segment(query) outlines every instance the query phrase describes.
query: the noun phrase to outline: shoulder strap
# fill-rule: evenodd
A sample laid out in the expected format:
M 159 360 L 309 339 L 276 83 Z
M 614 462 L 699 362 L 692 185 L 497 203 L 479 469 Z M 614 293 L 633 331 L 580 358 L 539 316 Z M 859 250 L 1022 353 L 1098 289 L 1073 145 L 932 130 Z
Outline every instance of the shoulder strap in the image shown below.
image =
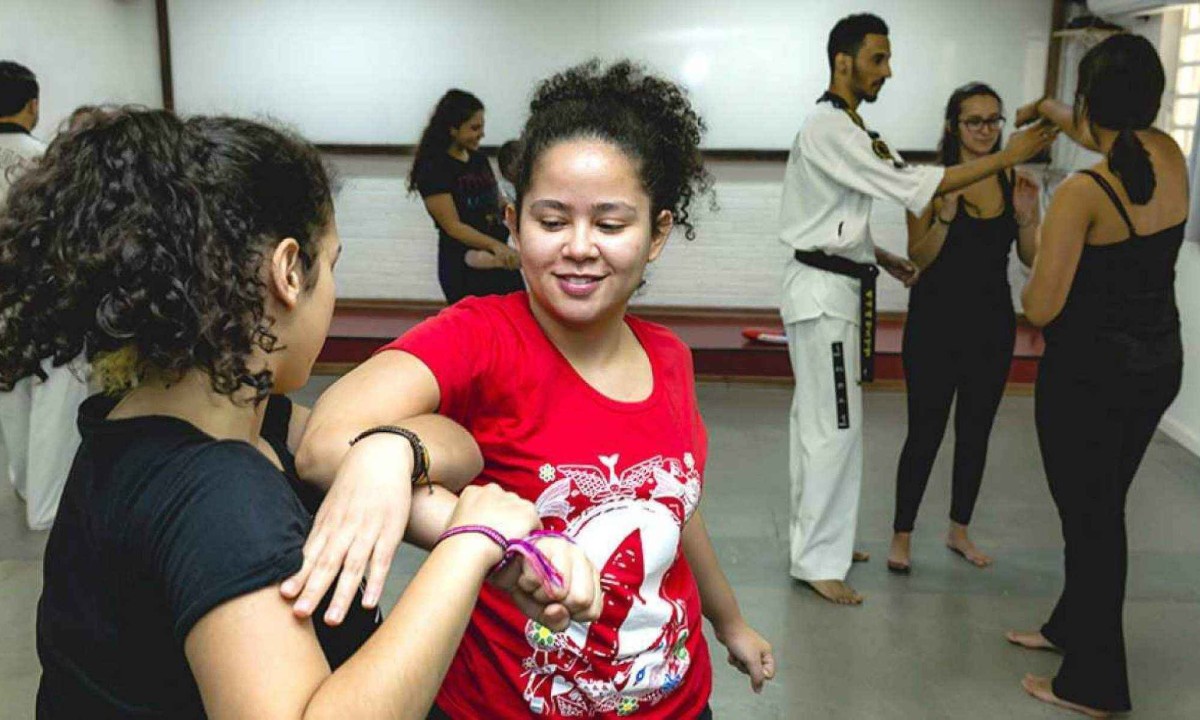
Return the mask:
M 1081 172 L 1093 178 L 1095 181 L 1108 196 L 1118 211 L 1130 231 L 1130 235 L 1137 238 L 1138 234 L 1123 204 L 1113 188 L 1103 177 L 1094 171 L 1088 170 L 1082 170 Z

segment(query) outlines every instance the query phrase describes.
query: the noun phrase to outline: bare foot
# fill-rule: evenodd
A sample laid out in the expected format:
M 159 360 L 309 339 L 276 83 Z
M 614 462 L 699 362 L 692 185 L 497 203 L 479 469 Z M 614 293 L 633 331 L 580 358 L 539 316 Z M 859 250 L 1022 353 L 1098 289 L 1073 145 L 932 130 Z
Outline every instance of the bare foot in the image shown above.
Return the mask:
M 910 546 L 911 532 L 898 532 L 893 535 L 887 561 L 887 567 L 890 572 L 901 574 L 908 574 L 911 570 L 911 550 Z
M 1048 640 L 1040 631 L 1024 632 L 1009 630 L 1005 635 L 1006 640 L 1011 643 L 1027 649 L 1038 650 L 1045 650 L 1058 652 L 1060 649 Z
M 843 581 L 839 580 L 816 580 L 814 581 L 805 581 L 808 586 L 825 599 L 836 604 L 845 605 L 861 605 L 864 597 Z
M 852 556 L 852 563 L 862 563 L 870 561 L 870 554 L 864 551 L 854 550 Z
M 993 562 L 992 558 L 980 551 L 968 537 L 966 526 L 951 522 L 951 527 L 947 535 L 946 544 L 948 548 L 974 565 L 981 568 L 990 566 Z
M 1112 716 L 1109 712 L 1069 702 L 1058 697 L 1053 693 L 1051 679 L 1030 674 L 1026 674 L 1022 682 L 1022 686 L 1028 694 L 1037 699 L 1046 703 L 1081 713 L 1092 718 L 1108 718 Z

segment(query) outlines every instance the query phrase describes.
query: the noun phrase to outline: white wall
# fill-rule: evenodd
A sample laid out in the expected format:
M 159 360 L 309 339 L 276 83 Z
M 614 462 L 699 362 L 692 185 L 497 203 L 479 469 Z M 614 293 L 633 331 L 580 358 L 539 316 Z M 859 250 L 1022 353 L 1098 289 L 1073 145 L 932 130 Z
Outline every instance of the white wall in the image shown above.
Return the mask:
M 698 204 L 695 215 L 697 239 L 689 243 L 678 231 L 649 273 L 647 287 L 634 302 L 649 305 L 748 308 L 775 308 L 779 306 L 781 274 L 789 252 L 777 241 L 779 204 L 784 170 L 783 162 L 710 161 L 709 166 L 715 177 L 719 211 L 709 211 L 705 203 Z M 338 269 L 338 295 L 344 298 L 443 299 L 436 281 L 436 232 L 418 197 L 406 196 L 403 185 L 410 159 L 330 155 L 344 183 L 337 200 L 337 217 L 345 252 Z M 877 244 L 899 254 L 905 253 L 906 240 L 902 208 L 898 205 L 876 202 L 871 225 Z M 905 311 L 908 292 L 888 275 L 880 279 L 879 306 L 881 311 Z M 1010 279 L 1017 294 L 1024 279 L 1013 252 Z
M 162 100 L 154 0 L 0 0 L 0 59 L 14 60 L 30 68 L 38 77 L 41 95 L 41 120 L 33 134 L 48 140 L 72 110 L 82 104 L 133 103 L 161 108 Z
M 969 79 L 987 80 L 1005 96 L 1037 97 L 1043 88 L 1052 4 L 1047 0 L 861 0 L 852 3 L 816 0 L 349 0 L 173 0 L 169 3 L 177 106 L 185 111 L 268 114 L 294 125 L 314 140 L 329 143 L 415 144 L 436 99 L 450 86 L 475 91 L 488 107 L 488 125 L 493 138 L 512 137 L 523 123 L 528 94 L 540 78 L 591 57 L 631 57 L 684 84 L 708 123 L 707 148 L 789 148 L 799 119 L 823 92 L 829 78 L 825 48 L 828 32 L 839 18 L 853 11 L 875 11 L 890 24 L 895 75 L 876 108 L 891 121 L 884 133 L 897 149 L 932 149 L 938 138 L 942 107 L 952 89 Z

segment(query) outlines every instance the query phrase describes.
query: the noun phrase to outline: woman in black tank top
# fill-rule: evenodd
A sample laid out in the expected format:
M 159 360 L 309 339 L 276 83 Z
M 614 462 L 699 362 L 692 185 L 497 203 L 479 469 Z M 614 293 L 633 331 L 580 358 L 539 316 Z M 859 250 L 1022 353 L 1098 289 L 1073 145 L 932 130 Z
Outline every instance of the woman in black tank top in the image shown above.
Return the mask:
M 1018 117 L 1040 114 L 1054 121 L 1071 137 L 1107 156 L 1103 163 L 1063 181 L 1048 212 L 1045 230 L 1023 301 L 1027 318 L 1045 326 L 1046 347 L 1036 386 L 1036 424 L 1046 475 L 1062 524 L 1066 565 L 1065 587 L 1047 623 L 1037 632 L 1009 633 L 1008 640 L 1026 647 L 1060 650 L 1064 658 L 1054 680 L 1027 675 L 1022 685 L 1036 698 L 1096 717 L 1131 710 L 1122 619 L 1127 557 L 1125 503 L 1136 470 L 1162 416 L 1180 388 L 1182 349 L 1174 289 L 1174 267 L 1183 235 L 1187 204 L 1186 162 L 1172 139 L 1150 127 L 1157 114 L 1164 85 L 1164 71 L 1151 43 L 1134 35 L 1117 35 L 1096 46 L 1081 60 L 1075 108 L 1045 100 L 1022 110 Z M 1176 219 L 1169 226 L 1143 234 L 1132 220 L 1121 190 L 1132 205 L 1157 205 L 1155 217 Z M 1124 226 L 1113 227 L 1111 205 Z
M 910 571 L 909 542 L 921 500 L 946 429 L 952 403 L 956 403 L 952 498 L 947 546 L 980 568 L 992 561 L 975 547 L 967 533 L 983 474 L 990 431 L 1006 383 L 1013 350 L 1015 319 L 1008 276 L 1010 249 L 1017 240 L 1020 258 L 1028 264 L 1033 254 L 1039 216 L 1036 184 L 1026 177 L 1003 172 L 938 201 L 921 217 L 909 216 L 909 255 L 923 270 L 911 293 L 903 346 L 903 359 L 907 384 L 908 434 L 898 463 L 894 534 L 888 561 L 889 571 L 903 574 Z M 943 165 L 954 165 L 999 150 L 1004 120 L 999 96 L 984 83 L 972 83 L 955 90 L 948 103 L 941 149 Z

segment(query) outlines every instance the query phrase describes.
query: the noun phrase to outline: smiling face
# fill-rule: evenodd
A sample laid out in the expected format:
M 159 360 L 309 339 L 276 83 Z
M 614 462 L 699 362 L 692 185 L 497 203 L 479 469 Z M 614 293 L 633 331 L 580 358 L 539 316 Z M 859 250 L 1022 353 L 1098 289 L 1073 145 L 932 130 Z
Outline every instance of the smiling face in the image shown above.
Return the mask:
M 459 126 L 450 129 L 451 146 L 473 151 L 477 151 L 485 134 L 484 129 L 485 123 L 484 110 L 479 110 Z
M 996 147 L 1001 131 L 1003 120 L 999 100 L 989 95 L 976 95 L 967 98 L 961 103 L 958 115 L 957 130 L 962 149 L 975 157 L 991 153 Z
M 561 141 L 539 154 L 519 211 L 510 207 L 505 213 L 517 247 L 535 315 L 541 320 L 574 329 L 587 329 L 622 317 L 630 298 L 640 285 L 647 265 L 658 257 L 671 230 L 671 213 L 663 211 L 651 222 L 651 200 L 638 175 L 639 163 L 613 144 L 599 139 L 577 139 Z
M 874 102 L 887 79 L 892 76 L 890 65 L 890 42 L 887 36 L 873 33 L 865 36 L 862 44 L 853 61 L 851 77 L 851 88 L 857 97 L 866 102 Z

